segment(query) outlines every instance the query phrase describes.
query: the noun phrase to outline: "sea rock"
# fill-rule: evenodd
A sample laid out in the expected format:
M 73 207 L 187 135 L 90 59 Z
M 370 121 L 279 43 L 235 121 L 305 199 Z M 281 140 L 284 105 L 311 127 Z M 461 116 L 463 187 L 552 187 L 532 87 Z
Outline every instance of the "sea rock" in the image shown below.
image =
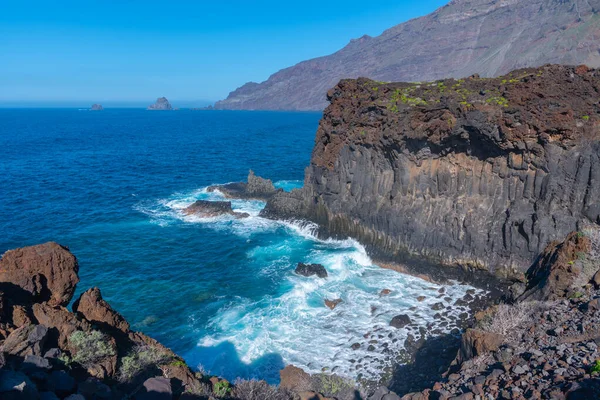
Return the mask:
M 168 100 L 164 97 L 161 97 L 157 99 L 156 103 L 155 103 L 151 105 L 146 109 L 150 110 L 173 110 L 172 106 L 171 105 Z
M 0 287 L 4 287 L 4 290 L 15 290 L 10 287 L 6 287 L 6 284 L 11 284 L 19 287 L 31 294 L 36 301 L 47 301 L 49 305 L 54 306 L 66 305 L 70 302 L 78 282 L 78 263 L 74 255 L 65 247 L 53 242 L 6 251 L 0 260 Z
M 257 176 L 251 169 L 248 175 L 247 182 L 237 182 L 221 185 L 208 186 L 207 191 L 209 192 L 220 191 L 226 198 L 235 199 L 241 199 L 267 201 L 277 193 L 282 192 L 282 190 L 275 188 L 271 180 Z
M 460 349 L 456 358 L 456 362 L 460 364 L 461 363 L 472 358 L 489 352 L 496 351 L 503 342 L 505 338 L 503 335 L 474 329 L 469 329 L 463 334 Z
M 328 275 L 326 270 L 324 266 L 320 264 L 306 264 L 299 262 L 295 270 L 295 273 L 303 276 L 308 277 L 316 275 L 320 278 L 326 278 Z
M 379 294 L 379 296 L 385 296 L 389 295 L 392 291 L 393 290 L 387 289 L 382 289 Z
M 215 201 L 197 200 L 197 201 L 183 210 L 184 214 L 189 215 L 196 215 L 205 218 L 209 218 L 224 215 L 231 215 L 237 218 L 246 218 L 250 215 L 246 213 L 240 213 L 233 211 L 231 202 L 227 201 Z
M 129 323 L 105 301 L 103 300 L 100 289 L 94 287 L 83 293 L 80 297 L 73 305 L 73 311 L 84 318 L 88 321 L 97 325 L 101 324 L 107 327 L 119 330 L 126 333 L 130 328 Z
M 288 365 L 280 371 L 280 387 L 293 391 L 298 392 L 310 389 L 311 377 L 310 375 L 300 368 L 296 367 L 292 365 Z
M 342 301 L 341 299 L 337 299 L 331 300 L 325 299 L 324 302 L 326 306 L 332 310 L 336 308 Z
M 103 110 L 103 106 L 99 104 L 93 104 L 90 109 L 92 111 L 101 111 Z
M 452 80 L 417 84 L 405 83 L 382 84 L 368 79 L 343 80 L 328 93 L 330 103 L 320 122 L 310 164 L 306 170 L 304 188 L 275 195 L 261 212 L 262 216 L 281 219 L 300 218 L 318 223 L 322 236 L 352 237 L 364 244 L 372 254 L 404 264 L 418 274 L 440 265 L 449 267 L 434 269 L 441 276 L 473 280 L 490 278 L 488 272 L 499 278 L 520 279 L 540 252 L 553 240 L 561 240 L 570 232 L 600 219 L 600 185 L 594 184 L 600 177 L 600 139 L 596 89 L 600 83 L 600 74 L 597 70 L 549 64 L 541 68 L 518 70 L 500 78 Z
M 256 176 L 251 169 L 248 176 L 247 187 L 246 189 L 249 194 L 254 195 L 267 196 L 271 196 L 276 193 L 276 189 L 271 180 Z
M 400 329 L 403 328 L 408 325 L 412 322 L 409 316 L 405 314 L 401 314 L 401 315 L 394 316 L 390 322 L 390 326 Z

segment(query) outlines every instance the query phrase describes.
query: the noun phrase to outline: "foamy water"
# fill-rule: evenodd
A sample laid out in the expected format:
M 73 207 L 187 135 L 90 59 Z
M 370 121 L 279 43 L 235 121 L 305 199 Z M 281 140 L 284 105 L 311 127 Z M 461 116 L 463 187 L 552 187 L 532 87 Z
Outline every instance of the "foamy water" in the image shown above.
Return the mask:
M 198 199 L 217 201 L 226 199 L 219 191 L 209 192 L 203 188 L 187 193 L 177 193 L 169 198 L 138 205 L 139 210 L 149 216 L 152 222 L 161 226 L 177 223 L 200 224 L 206 228 L 247 239 L 248 243 L 255 243 L 245 255 L 255 268 L 248 272 L 256 279 L 264 278 L 265 285 L 277 285 L 275 293 L 249 299 L 241 294 L 226 301 L 217 295 L 213 306 L 219 307 L 201 327 L 194 317 L 189 320 L 190 329 L 198 333 L 197 347 L 183 356 L 192 365 L 201 364 L 204 369 L 231 379 L 237 376 L 256 377 L 276 381 L 281 362 L 298 366 L 310 372 L 331 371 L 347 377 L 377 379 L 402 350 L 405 338 L 422 326 L 443 334 L 457 328 L 458 315 L 468 311 L 466 307 L 454 305 L 455 300 L 464 297 L 472 287 L 455 283 L 445 287 L 375 266 L 363 247 L 354 240 L 318 240 L 314 234 L 316 225 L 301 221 L 271 221 L 258 216 L 265 203 L 258 201 L 232 200 L 233 210 L 250 214 L 250 218 L 236 219 L 230 216 L 202 218 L 182 214 L 182 210 Z M 294 272 L 300 249 L 303 262 L 323 264 L 328 273 L 327 279 L 297 276 Z M 411 327 L 399 329 L 389 326 L 391 319 L 398 314 L 407 314 L 413 323 Z M 342 299 L 341 303 L 332 311 L 324 305 L 325 300 Z M 287 189 L 300 186 L 300 182 L 287 181 L 276 185 Z M 444 310 L 433 310 L 431 305 L 442 302 Z M 380 295 L 383 289 L 392 290 L 389 295 Z M 435 315 L 446 312 L 444 321 Z

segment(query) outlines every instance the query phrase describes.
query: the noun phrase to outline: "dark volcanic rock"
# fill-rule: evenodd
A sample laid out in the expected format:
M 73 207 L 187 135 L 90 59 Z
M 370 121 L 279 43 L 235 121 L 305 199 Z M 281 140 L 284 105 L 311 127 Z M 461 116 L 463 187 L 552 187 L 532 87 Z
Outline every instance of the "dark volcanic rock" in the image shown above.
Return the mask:
M 498 76 L 517 68 L 534 67 L 547 63 L 568 64 L 585 64 L 599 68 L 598 37 L 600 26 L 598 2 L 592 1 L 531 0 L 527 1 L 468 0 L 456 0 L 428 15 L 392 27 L 376 37 L 365 36 L 351 41 L 347 46 L 334 54 L 302 62 L 273 74 L 267 81 L 260 83 L 251 82 L 230 93 L 227 99 L 216 103 L 215 109 L 323 110 L 327 105 L 325 93 L 342 79 L 365 76 L 378 81 L 406 81 L 411 82 L 468 76 L 477 73 L 483 77 Z
M 0 282 L 12 284 L 22 288 L 33 296 L 35 300 L 45 301 L 54 306 L 68 304 L 74 293 L 76 285 L 79 281 L 77 259 L 67 248 L 53 242 L 49 242 L 44 244 L 16 249 L 7 251 L 0 260 Z
M 310 264 L 298 263 L 296 270 L 295 268 L 295 273 L 304 276 L 309 277 L 316 274 L 319 278 L 326 278 L 328 275 L 326 270 L 323 265 L 319 264 Z
M 196 215 L 205 218 L 215 217 L 228 214 L 238 218 L 245 218 L 250 215 L 246 213 L 240 213 L 233 211 L 231 202 L 227 201 L 213 201 L 199 200 L 183 210 L 184 213 L 188 215 Z
M 164 97 L 161 97 L 157 99 L 156 103 L 155 103 L 151 105 L 146 109 L 150 110 L 173 110 L 172 106 L 171 105 L 168 100 Z
M 342 301 L 341 299 L 337 299 L 331 300 L 325 299 L 324 302 L 327 307 L 332 310 L 336 308 Z
M 92 111 L 101 111 L 103 110 L 103 106 L 99 104 L 93 104 L 90 109 Z
M 260 177 L 254 174 L 254 173 L 251 169 L 246 182 L 238 182 L 222 185 L 208 186 L 207 191 L 212 192 L 217 190 L 223 194 L 226 198 L 239 199 L 246 199 L 266 201 L 273 197 L 276 193 L 283 192 L 275 188 L 271 180 Z
M 427 263 L 448 266 L 445 271 L 472 279 L 478 271 L 489 271 L 500 277 L 521 277 L 536 257 L 552 240 L 561 239 L 584 224 L 600 221 L 600 109 L 596 96 L 600 88 L 600 72 L 586 68 L 550 65 L 541 68 L 520 70 L 496 79 L 473 78 L 414 84 L 400 83 L 385 84 L 365 79 L 343 81 L 328 93 L 331 102 L 320 123 L 310 165 L 306 170 L 305 187 L 290 193 L 278 193 L 268 203 L 261 215 L 272 218 L 304 218 L 320 224 L 322 234 L 357 238 L 375 257 L 407 264 L 417 272 Z
M 404 314 L 402 315 L 398 315 L 394 317 L 393 318 L 390 323 L 390 326 L 400 329 L 401 328 L 403 328 L 408 325 L 412 322 L 409 316 Z

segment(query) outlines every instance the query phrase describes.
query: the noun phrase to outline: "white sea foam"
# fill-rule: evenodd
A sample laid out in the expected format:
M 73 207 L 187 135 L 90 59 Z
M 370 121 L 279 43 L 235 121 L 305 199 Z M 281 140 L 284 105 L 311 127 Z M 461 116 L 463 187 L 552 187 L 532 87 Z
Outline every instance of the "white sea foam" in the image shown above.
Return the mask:
M 272 232 L 283 227 L 288 234 L 282 236 L 280 240 L 267 246 L 257 246 L 246 254 L 250 259 L 267 260 L 259 273 L 266 277 L 284 267 L 289 269 L 278 294 L 254 300 L 239 298 L 224 305 L 209 321 L 209 330 L 214 333 L 199 339 L 199 346 L 206 348 L 229 342 L 234 346 L 241 360 L 255 368 L 257 377 L 277 376 L 279 365 L 255 365 L 266 354 L 275 353 L 280 355 L 285 363 L 291 363 L 310 372 L 320 372 L 324 369 L 349 377 L 377 378 L 382 371 L 401 350 L 409 333 L 418 331 L 419 327 L 433 324 L 441 332 L 448 332 L 455 328 L 458 314 L 468 311 L 466 307 L 453 306 L 454 301 L 464 296 L 471 286 L 455 284 L 446 286 L 444 295 L 437 293 L 441 286 L 373 265 L 363 246 L 354 240 L 319 240 L 316 235 L 317 225 L 303 221 L 271 221 L 258 216 L 265 202 L 242 200 L 232 200 L 232 207 L 236 211 L 249 213 L 250 217 L 238 220 L 228 216 L 213 218 L 200 218 L 183 214 L 182 210 L 198 199 L 224 200 L 224 196 L 218 191 L 210 193 L 203 188 L 189 193 L 179 193 L 151 204 L 140 205 L 137 209 L 162 224 L 177 223 L 198 223 L 211 228 L 248 238 L 257 233 Z M 294 274 L 294 251 L 296 246 L 306 246 L 306 241 L 310 242 L 310 252 L 304 262 L 319 263 L 327 268 L 328 278 L 304 277 Z M 200 363 L 214 373 L 234 374 L 221 354 L 208 355 L 192 352 L 185 357 L 193 364 Z M 388 324 L 397 314 L 406 314 L 417 326 L 407 329 L 395 329 Z M 439 301 L 448 308 L 445 323 L 434 317 L 437 312 L 430 307 Z M 325 299 L 339 299 L 343 301 L 333 311 L 324 306 Z M 379 296 L 383 289 L 392 290 L 388 296 Z M 360 348 L 352 350 L 354 343 L 360 344 Z M 426 296 L 423 301 L 416 300 L 420 296 Z

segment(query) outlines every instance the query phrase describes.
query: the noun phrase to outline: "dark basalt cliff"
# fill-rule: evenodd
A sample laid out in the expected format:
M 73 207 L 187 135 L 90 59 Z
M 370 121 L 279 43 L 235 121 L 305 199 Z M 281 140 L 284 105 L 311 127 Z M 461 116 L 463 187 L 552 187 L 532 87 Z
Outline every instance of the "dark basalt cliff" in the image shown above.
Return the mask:
M 548 63 L 567 64 L 585 64 L 595 67 L 600 67 L 600 0 L 501 0 L 455 0 L 428 15 L 394 26 L 376 37 L 364 36 L 351 42 L 342 49 L 333 54 L 305 61 L 276 73 L 260 84 L 251 82 L 230 93 L 227 99 L 216 103 L 216 109 L 273 110 L 323 110 L 327 105 L 325 93 L 341 79 L 365 76 L 372 79 L 390 81 L 418 81 L 467 76 L 476 73 L 489 77 L 501 75 L 518 68 L 535 67 Z
M 435 269 L 454 276 L 458 272 L 488 271 L 500 277 L 519 278 L 549 242 L 600 220 L 600 71 L 579 67 L 549 65 L 540 68 L 518 70 L 501 78 L 485 79 L 476 76 L 462 80 L 448 80 L 429 83 L 381 83 L 366 79 L 343 80 L 327 94 L 331 104 L 325 111 L 319 126 L 310 165 L 306 171 L 304 188 L 290 193 L 278 193 L 268 203 L 262 215 L 273 218 L 305 218 L 318 223 L 325 234 L 358 238 L 378 260 L 405 262 L 417 272 L 423 272 L 426 266 L 441 265 L 460 268 Z

